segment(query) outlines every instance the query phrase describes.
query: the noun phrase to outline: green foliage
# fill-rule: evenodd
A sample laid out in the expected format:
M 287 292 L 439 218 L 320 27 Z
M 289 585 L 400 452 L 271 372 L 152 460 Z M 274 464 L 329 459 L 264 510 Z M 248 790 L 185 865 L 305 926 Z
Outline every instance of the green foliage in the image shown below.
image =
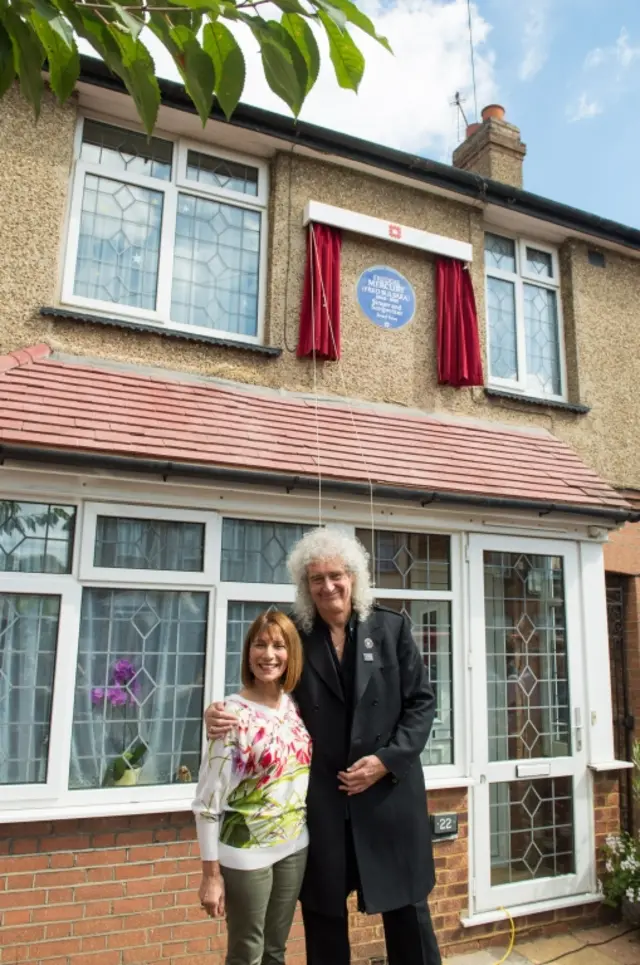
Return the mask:
M 153 32 L 173 60 L 204 127 L 215 97 L 229 119 L 241 98 L 245 82 L 245 57 L 234 35 L 224 21 L 241 22 L 248 26 L 260 49 L 263 70 L 267 84 L 298 116 L 306 97 L 317 80 L 321 58 L 311 24 L 326 32 L 332 64 L 340 87 L 357 92 L 364 70 L 364 58 L 349 31 L 356 27 L 390 50 L 387 40 L 378 35 L 372 22 L 351 0 L 273 0 L 267 5 L 282 12 L 280 20 L 264 19 L 265 0 L 69 0 L 0 0 L 0 98 L 17 78 L 22 93 L 38 117 L 44 88 L 42 69 L 47 67 L 51 89 L 62 103 L 70 97 L 79 78 L 80 64 L 76 38 L 81 36 L 123 82 L 134 101 L 147 133 L 153 132 L 161 99 L 153 61 L 145 43 L 146 31 Z
M 112 761 L 107 770 L 104 781 L 105 786 L 109 786 L 123 778 L 126 772 L 140 766 L 148 749 L 147 745 L 139 739 L 130 750 L 124 752 Z

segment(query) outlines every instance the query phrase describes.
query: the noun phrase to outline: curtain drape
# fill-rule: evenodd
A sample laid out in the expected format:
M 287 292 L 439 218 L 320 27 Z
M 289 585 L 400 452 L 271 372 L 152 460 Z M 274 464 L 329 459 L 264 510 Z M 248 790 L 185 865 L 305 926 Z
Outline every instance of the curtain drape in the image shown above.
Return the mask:
M 470 273 L 464 263 L 455 259 L 441 257 L 436 260 L 437 338 L 438 383 L 456 387 L 484 385 L 475 299 Z
M 311 223 L 308 228 L 307 241 L 307 251 L 297 353 L 298 358 L 311 358 L 315 354 L 316 360 L 335 361 L 340 358 L 340 271 L 342 238 L 340 230 L 329 226 Z

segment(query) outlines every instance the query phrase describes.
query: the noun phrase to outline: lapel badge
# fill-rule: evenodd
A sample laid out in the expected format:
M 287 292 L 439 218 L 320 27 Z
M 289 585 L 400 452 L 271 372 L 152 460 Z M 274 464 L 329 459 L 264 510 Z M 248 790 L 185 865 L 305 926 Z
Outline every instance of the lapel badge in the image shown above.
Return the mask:
M 364 645 L 367 650 L 369 650 L 373 649 L 374 643 L 373 645 L 373 640 L 370 638 L 366 638 L 364 641 Z
M 374 655 L 371 653 L 367 652 L 363 654 L 363 658 L 365 662 L 373 662 L 374 660 Z

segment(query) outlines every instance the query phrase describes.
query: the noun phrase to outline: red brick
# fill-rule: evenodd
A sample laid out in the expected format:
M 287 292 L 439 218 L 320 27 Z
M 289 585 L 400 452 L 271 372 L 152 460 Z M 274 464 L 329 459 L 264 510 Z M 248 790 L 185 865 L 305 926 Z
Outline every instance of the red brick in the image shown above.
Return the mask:
M 2 917 L 3 921 L 5 927 L 15 925 L 28 923 L 31 919 L 31 910 L 27 908 L 28 909 L 13 909 L 5 911 Z
M 44 904 L 46 895 L 46 892 L 42 890 L 33 890 L 29 891 L 0 892 L 0 909 L 9 909 L 28 906 L 27 907 Z
M 77 902 L 89 901 L 93 899 L 100 900 L 123 897 L 125 893 L 123 884 L 119 882 L 107 882 L 105 883 L 89 884 L 76 887 L 74 891 L 74 900 Z
M 123 965 L 134 965 L 134 963 L 155 962 L 162 957 L 162 946 L 158 944 L 154 945 L 149 945 L 133 948 L 124 948 L 122 952 L 122 959 Z
M 72 955 L 68 960 L 71 965 L 121 965 L 121 955 L 119 951 L 107 951 L 103 950 L 98 952 L 92 953 L 82 952 L 78 955 Z
M 52 958 L 75 954 L 81 950 L 81 943 L 79 939 L 63 939 L 63 940 L 48 942 L 44 941 L 32 946 L 30 950 L 33 962 L 40 962 Z
M 120 932 L 130 926 L 127 919 L 127 925 L 125 925 L 125 918 L 109 916 L 98 919 L 94 918 L 86 919 L 88 918 L 78 920 L 73 923 L 73 933 L 80 936 L 91 935 L 103 935 L 113 932 Z
M 126 859 L 126 852 L 123 848 L 106 850 L 99 850 L 95 848 L 87 852 L 81 852 L 76 855 L 76 862 L 79 867 L 94 867 L 100 865 L 117 866 L 122 864 Z

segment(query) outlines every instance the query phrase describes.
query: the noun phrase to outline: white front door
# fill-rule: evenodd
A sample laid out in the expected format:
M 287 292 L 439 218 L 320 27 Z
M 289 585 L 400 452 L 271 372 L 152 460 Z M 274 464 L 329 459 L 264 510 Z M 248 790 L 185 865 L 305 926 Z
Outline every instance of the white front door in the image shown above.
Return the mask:
M 469 546 L 471 601 L 470 623 L 473 708 L 473 770 L 474 906 L 477 913 L 589 892 L 593 861 L 591 792 L 584 742 L 585 705 L 578 556 L 576 544 L 525 538 L 471 536 Z

